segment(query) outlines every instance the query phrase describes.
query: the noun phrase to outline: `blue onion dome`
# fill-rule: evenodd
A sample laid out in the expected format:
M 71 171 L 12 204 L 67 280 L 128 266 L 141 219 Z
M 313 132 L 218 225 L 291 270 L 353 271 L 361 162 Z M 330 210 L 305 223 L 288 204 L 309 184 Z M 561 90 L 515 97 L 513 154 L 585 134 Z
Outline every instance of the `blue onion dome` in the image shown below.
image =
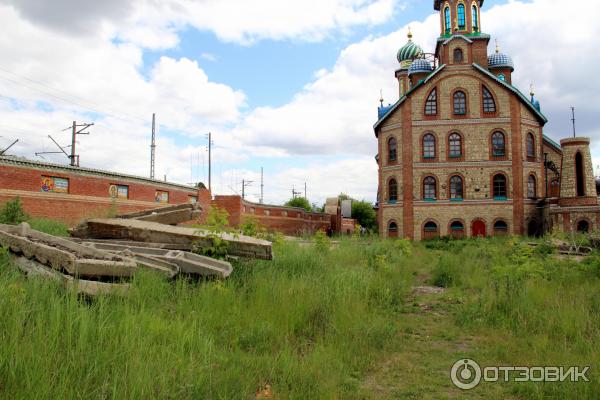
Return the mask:
M 412 34 L 409 27 L 408 38 L 408 42 L 401 48 L 399 50 L 397 54 L 397 58 L 398 62 L 402 64 L 407 61 L 411 61 L 416 58 L 420 57 L 423 53 L 422 48 L 417 44 L 412 41 Z
M 409 75 L 416 73 L 424 73 L 422 72 L 428 73 L 432 72 L 433 69 L 430 62 L 425 59 L 421 58 L 414 60 L 409 69 L 408 72 Z
M 488 64 L 490 69 L 495 68 L 510 68 L 511 72 L 514 71 L 514 65 L 511 57 L 503 53 L 501 53 L 498 45 L 496 42 L 496 52 L 488 57 Z

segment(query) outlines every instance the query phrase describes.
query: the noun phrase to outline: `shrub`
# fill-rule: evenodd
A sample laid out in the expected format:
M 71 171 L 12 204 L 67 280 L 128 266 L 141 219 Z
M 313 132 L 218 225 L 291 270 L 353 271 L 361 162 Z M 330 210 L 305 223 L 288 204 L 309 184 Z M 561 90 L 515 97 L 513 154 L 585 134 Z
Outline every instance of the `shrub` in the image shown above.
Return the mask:
M 318 251 L 324 253 L 328 251 L 330 249 L 331 243 L 330 239 L 328 238 L 324 232 L 320 230 L 316 232 L 315 237 L 315 246 Z
M 451 260 L 449 256 L 442 256 L 439 260 L 436 266 L 433 271 L 432 281 L 435 286 L 447 288 L 457 284 L 459 280 L 457 274 L 458 272 L 456 268 L 455 263 Z
M 285 206 L 301 208 L 307 211 L 307 212 L 311 212 L 312 211 L 312 207 L 310 203 L 307 198 L 301 197 L 296 197 L 292 199 L 291 199 L 285 203 Z
M 229 225 L 229 216 L 228 212 L 224 209 L 217 207 L 211 206 L 207 215 L 206 224 L 211 231 L 216 232 L 224 232 Z
M 5 203 L 0 210 L 0 223 L 5 224 L 16 225 L 21 223 L 27 221 L 28 217 L 25 213 L 22 207 L 21 201 L 19 197 L 18 197 L 13 200 Z
M 228 252 L 229 243 L 222 238 L 220 234 L 226 231 L 229 224 L 227 210 L 211 206 L 208 214 L 206 223 L 210 233 L 207 237 L 211 241 L 211 246 L 201 246 L 197 243 L 193 243 L 192 250 L 194 253 L 215 258 L 223 259 L 227 256 Z
M 268 236 L 266 227 L 260 224 L 257 218 L 253 217 L 246 217 L 243 223 L 240 227 L 243 235 L 248 236 L 260 238 L 265 238 Z

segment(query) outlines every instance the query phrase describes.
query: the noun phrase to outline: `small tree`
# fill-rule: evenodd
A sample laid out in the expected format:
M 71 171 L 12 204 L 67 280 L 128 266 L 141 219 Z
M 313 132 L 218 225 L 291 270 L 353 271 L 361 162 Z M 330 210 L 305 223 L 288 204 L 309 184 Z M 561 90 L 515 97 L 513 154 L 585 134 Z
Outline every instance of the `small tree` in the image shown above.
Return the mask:
M 306 198 L 302 197 L 296 197 L 292 199 L 285 203 L 285 206 L 293 207 L 302 208 L 309 212 L 313 211 L 312 210 L 312 207 L 310 203 Z
M 6 224 L 15 225 L 19 224 L 28 220 L 29 218 L 25 213 L 22 207 L 21 199 L 18 197 L 13 200 L 6 202 L 0 209 L 0 223 Z
M 226 231 L 230 221 L 228 219 L 229 215 L 225 209 L 211 206 L 208 213 L 206 223 L 210 231 L 210 234 L 206 236 L 211 242 L 210 246 L 203 247 L 198 245 L 198 243 L 194 243 L 192 251 L 198 254 L 219 259 L 224 259 L 228 253 L 229 245 L 227 241 L 222 238 L 220 234 Z
M 371 231 L 375 230 L 377 225 L 376 220 L 376 213 L 371 203 L 364 201 L 353 201 L 352 206 L 352 217 L 363 227 Z

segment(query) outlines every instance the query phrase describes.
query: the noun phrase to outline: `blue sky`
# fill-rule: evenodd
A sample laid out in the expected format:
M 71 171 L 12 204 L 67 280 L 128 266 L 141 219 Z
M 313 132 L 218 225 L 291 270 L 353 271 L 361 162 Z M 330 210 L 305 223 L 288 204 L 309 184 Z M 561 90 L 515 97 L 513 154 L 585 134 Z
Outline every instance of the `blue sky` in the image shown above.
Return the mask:
M 188 0 L 106 0 L 102 2 L 65 0 L 55 4 L 17 0 L 0 2 L 0 22 L 11 40 L 0 40 L 0 52 L 5 56 L 0 63 L 0 144 L 19 137 L 13 153 L 33 159 L 36 151 L 53 147 L 46 135 L 53 134 L 62 142 L 68 140 L 67 133 L 58 133 L 73 120 L 96 122 L 91 136 L 80 139 L 82 165 L 144 175 L 148 173 L 150 118 L 155 111 L 159 125 L 157 175 L 182 183 L 206 179 L 206 132 L 213 131 L 215 144 L 213 185 L 217 194 L 239 193 L 242 179 L 259 181 L 261 166 L 265 169 L 265 201 L 278 204 L 289 198 L 292 189 L 309 185 L 309 199 L 318 203 L 342 191 L 373 201 L 377 190 L 376 143 L 372 130 L 381 89 L 387 103 L 397 101 L 397 84 L 394 79 L 396 50 L 406 42 L 407 26 L 412 25 L 414 40 L 430 52 L 438 33 L 438 20 L 430 0 L 306 0 L 302 2 L 275 0 L 222 0 L 215 2 Z M 556 140 L 570 134 L 569 106 L 577 106 L 579 129 L 588 136 L 600 138 L 600 130 L 594 120 L 600 84 L 585 78 L 595 73 L 594 66 L 600 61 L 595 38 L 600 37 L 600 29 L 593 16 L 600 12 L 600 3 L 590 0 L 581 3 L 589 12 L 582 14 L 555 0 L 485 0 L 481 25 L 515 61 L 514 83 L 526 94 L 532 81 L 544 112 L 551 120 L 544 131 Z M 593 140 L 593 155 L 600 165 L 600 149 Z M 49 156 L 50 161 L 66 163 L 60 156 Z M 252 200 L 256 200 L 257 185 L 250 190 Z M 63 20 L 71 18 L 76 23 L 65 25 Z M 586 53 L 586 63 L 576 62 Z

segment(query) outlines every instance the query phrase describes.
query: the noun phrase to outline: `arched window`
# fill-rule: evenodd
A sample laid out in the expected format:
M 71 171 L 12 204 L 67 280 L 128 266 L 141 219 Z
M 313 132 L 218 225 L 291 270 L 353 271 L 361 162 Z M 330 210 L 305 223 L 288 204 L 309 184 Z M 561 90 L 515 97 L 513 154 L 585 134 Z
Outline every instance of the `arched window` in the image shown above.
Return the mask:
M 395 138 L 391 137 L 388 141 L 388 162 L 392 163 L 396 162 L 397 158 L 397 142 Z
M 437 189 L 436 185 L 436 181 L 434 177 L 428 176 L 423 181 L 423 198 L 426 200 L 434 200 L 437 198 L 436 193 Z
M 577 224 L 576 228 L 578 233 L 588 233 L 590 229 L 590 227 L 588 221 L 584 220 L 580 220 Z
M 433 89 L 429 95 L 426 101 L 425 106 L 425 115 L 437 115 L 437 89 Z
M 454 93 L 453 100 L 454 115 L 466 115 L 467 110 L 466 107 L 466 95 L 463 91 L 458 91 Z
M 464 224 L 459 221 L 455 221 L 450 224 L 450 235 L 454 238 L 463 238 L 464 236 Z
M 435 159 L 436 155 L 436 140 L 434 135 L 432 134 L 426 134 L 423 138 L 423 158 L 426 159 Z
M 502 174 L 498 174 L 493 177 L 493 195 L 494 199 L 506 199 L 507 197 L 507 184 L 506 177 Z
M 461 137 L 460 135 L 456 133 L 452 133 L 449 137 L 448 142 L 448 156 L 451 158 L 458 158 L 462 157 L 462 142 Z
M 496 105 L 493 97 L 490 91 L 489 91 L 484 85 L 482 89 L 483 103 L 483 112 L 486 113 L 495 113 L 496 111 Z
M 495 236 L 499 236 L 506 235 L 508 232 L 508 226 L 506 222 L 502 220 L 499 220 L 494 223 L 493 228 L 494 234 Z
M 461 176 L 455 175 L 450 178 L 450 198 L 453 199 L 463 199 L 463 180 Z
M 389 202 L 396 202 L 398 198 L 398 185 L 396 179 L 393 178 L 389 180 L 388 187 L 388 196 Z
M 398 225 L 394 222 L 390 222 L 388 228 L 388 237 L 389 237 L 393 238 L 398 237 Z
M 526 142 L 527 153 L 527 157 L 531 158 L 535 158 L 536 154 L 535 147 L 535 141 L 534 137 L 532 133 L 528 133 L 527 135 Z
M 474 32 L 479 30 L 478 21 L 478 9 L 475 4 L 472 7 L 472 22 Z
M 457 6 L 458 26 L 460 30 L 464 29 L 466 24 L 465 13 L 465 8 L 464 4 L 460 4 Z
M 492 134 L 492 155 L 495 157 L 504 157 L 506 154 L 506 150 L 505 135 L 501 132 L 497 131 Z
M 453 53 L 454 55 L 454 63 L 462 63 L 463 61 L 463 51 L 459 48 L 455 48 Z
M 451 21 L 450 8 L 448 7 L 446 7 L 444 11 L 445 27 L 446 34 L 450 33 L 451 31 Z
M 438 227 L 436 223 L 432 221 L 428 221 L 430 222 L 425 223 L 423 230 L 424 230 L 424 234 L 423 239 L 432 239 L 438 237 L 439 235 Z
M 550 197 L 559 197 L 560 193 L 560 183 L 559 179 L 553 179 L 550 184 Z
M 534 175 L 529 175 L 528 179 L 527 188 L 527 197 L 531 199 L 533 199 L 537 197 L 536 183 L 536 179 Z
M 584 171 L 583 158 L 581 153 L 577 152 L 575 157 L 576 169 L 576 186 L 577 196 L 580 197 L 585 196 L 585 190 Z
M 506 81 L 506 78 L 504 74 L 499 74 L 498 76 L 499 80 L 504 81 L 502 82 Z

